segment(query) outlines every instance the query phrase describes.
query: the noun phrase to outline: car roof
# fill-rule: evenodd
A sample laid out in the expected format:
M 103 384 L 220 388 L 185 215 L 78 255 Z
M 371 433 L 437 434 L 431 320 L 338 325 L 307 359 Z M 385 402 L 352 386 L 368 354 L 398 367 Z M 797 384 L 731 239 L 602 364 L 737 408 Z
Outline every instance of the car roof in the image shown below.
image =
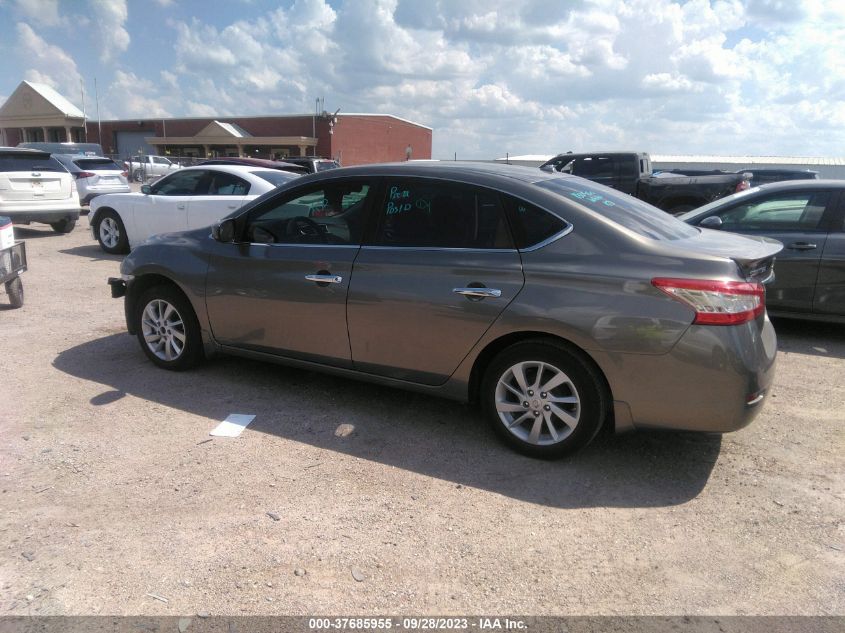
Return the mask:
M 242 165 L 220 164 L 200 164 L 187 167 L 177 171 L 169 172 L 171 173 L 175 173 L 187 171 L 204 170 L 212 169 L 218 171 L 241 175 L 246 174 L 251 174 L 257 171 L 266 170 L 266 168 L 254 165 Z
M 49 156 L 50 152 L 38 149 L 15 147 L 0 147 L 0 155 L 19 155 L 42 156 Z
M 560 174 L 544 172 L 536 168 L 489 162 L 462 162 L 442 161 L 424 162 L 407 161 L 394 163 L 382 163 L 340 168 L 302 176 L 303 182 L 343 177 L 360 176 L 390 176 L 474 179 L 481 177 L 504 177 L 527 183 L 532 183 L 557 178 L 568 177 Z

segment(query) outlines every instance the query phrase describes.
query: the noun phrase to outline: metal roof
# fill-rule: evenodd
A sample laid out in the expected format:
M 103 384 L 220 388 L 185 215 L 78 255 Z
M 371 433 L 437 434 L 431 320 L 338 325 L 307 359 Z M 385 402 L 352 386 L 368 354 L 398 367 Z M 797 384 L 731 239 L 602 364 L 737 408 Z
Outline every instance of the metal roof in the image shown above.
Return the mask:
M 77 118 L 84 118 L 85 114 L 68 100 L 48 85 L 27 81 L 23 81 L 27 85 L 67 116 Z
M 840 166 L 845 165 L 845 157 L 818 157 L 796 156 L 757 156 L 745 155 L 729 156 L 707 155 L 662 155 L 653 154 L 651 158 L 652 163 L 700 163 L 705 164 L 724 163 L 740 165 L 753 165 L 758 164 L 775 165 L 779 164 L 815 166 Z

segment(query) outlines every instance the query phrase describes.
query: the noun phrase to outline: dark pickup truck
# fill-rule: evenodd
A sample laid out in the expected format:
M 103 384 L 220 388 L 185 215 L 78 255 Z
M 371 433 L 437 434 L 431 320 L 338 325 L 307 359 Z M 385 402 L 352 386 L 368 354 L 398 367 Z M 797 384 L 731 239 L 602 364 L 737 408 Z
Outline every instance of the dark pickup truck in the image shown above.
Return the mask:
M 653 177 L 651 163 L 648 153 L 624 152 L 606 152 L 608 153 L 559 154 L 539 167 L 545 171 L 557 171 L 582 177 L 630 194 L 672 214 L 680 214 L 736 192 L 749 188 L 748 175 L 741 173 L 730 173 L 692 176 L 665 173 Z

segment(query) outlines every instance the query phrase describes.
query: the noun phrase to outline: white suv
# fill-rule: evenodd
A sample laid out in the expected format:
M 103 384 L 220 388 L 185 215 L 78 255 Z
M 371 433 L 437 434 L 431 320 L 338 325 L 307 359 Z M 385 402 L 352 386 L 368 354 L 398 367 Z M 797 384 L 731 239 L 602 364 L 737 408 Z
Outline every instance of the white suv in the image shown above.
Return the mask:
M 80 212 L 80 203 L 75 183 L 69 172 L 53 157 L 47 152 L 32 149 L 0 147 L 0 216 L 10 217 L 14 224 L 47 223 L 58 233 L 68 233 L 74 228 Z

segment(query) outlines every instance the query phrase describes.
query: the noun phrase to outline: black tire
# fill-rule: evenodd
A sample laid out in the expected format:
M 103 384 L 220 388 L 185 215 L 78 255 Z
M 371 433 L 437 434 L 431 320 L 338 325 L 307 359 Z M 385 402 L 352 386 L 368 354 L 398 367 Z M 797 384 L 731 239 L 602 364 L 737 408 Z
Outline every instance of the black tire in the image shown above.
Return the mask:
M 143 183 L 144 181 L 144 173 L 142 169 L 135 169 L 132 175 L 134 181 L 139 183 Z
M 120 217 L 115 211 L 109 210 L 105 210 L 97 215 L 95 229 L 95 234 L 101 249 L 110 254 L 125 254 L 129 252 L 129 245 L 125 227 Z M 109 239 L 109 235 L 114 235 L 115 232 L 117 240 Z M 110 231 L 106 231 L 107 227 Z
M 65 218 L 59 221 L 51 223 L 50 224 L 54 231 L 64 234 L 70 233 L 74 228 L 76 224 L 76 219 Z
M 20 277 L 15 277 L 15 278 L 5 283 L 5 289 L 8 295 L 10 304 L 13 308 L 19 308 L 23 306 L 24 302 L 24 294 L 23 285 Z
M 143 292 L 136 303 L 134 316 L 138 339 L 142 349 L 150 360 L 159 367 L 170 370 L 184 370 L 199 364 L 204 358 L 199 324 L 191 304 L 179 289 L 170 285 L 161 285 L 150 288 Z M 159 316 L 155 320 L 144 314 L 150 306 L 151 314 Z M 147 343 L 147 336 L 159 336 Z M 166 309 L 168 305 L 173 308 L 172 313 Z M 184 341 L 179 340 L 179 333 L 183 335 Z
M 561 457 L 585 447 L 597 434 L 608 412 L 610 399 L 604 382 L 598 371 L 576 351 L 561 343 L 551 340 L 535 340 L 515 344 L 499 353 L 488 366 L 481 384 L 481 401 L 484 413 L 497 435 L 508 445 L 518 452 L 533 457 L 552 459 Z M 565 381 L 544 392 L 538 388 L 544 384 L 549 384 L 554 375 L 562 375 Z M 514 368 L 522 367 L 526 390 L 520 389 Z M 507 389 L 504 384 L 516 386 L 522 397 Z M 516 408 L 511 412 L 498 410 L 497 406 Z M 576 402 L 562 402 L 560 398 L 575 398 Z M 533 442 L 531 430 L 540 429 Z M 575 423 L 563 423 L 564 415 Z M 509 429 L 507 423 L 514 423 L 513 428 Z M 552 436 L 552 429 L 559 438 Z

